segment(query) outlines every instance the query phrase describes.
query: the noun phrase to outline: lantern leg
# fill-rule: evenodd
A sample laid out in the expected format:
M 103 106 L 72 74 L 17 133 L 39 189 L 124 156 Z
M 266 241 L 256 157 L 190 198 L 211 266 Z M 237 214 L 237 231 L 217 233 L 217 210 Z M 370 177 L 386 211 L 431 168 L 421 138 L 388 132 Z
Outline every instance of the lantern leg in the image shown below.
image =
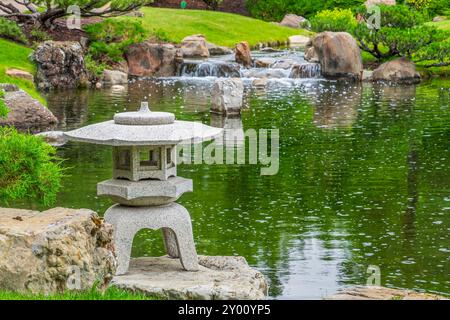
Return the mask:
M 177 241 L 176 235 L 171 228 L 162 228 L 164 243 L 167 254 L 172 258 L 179 258 L 178 246 Z

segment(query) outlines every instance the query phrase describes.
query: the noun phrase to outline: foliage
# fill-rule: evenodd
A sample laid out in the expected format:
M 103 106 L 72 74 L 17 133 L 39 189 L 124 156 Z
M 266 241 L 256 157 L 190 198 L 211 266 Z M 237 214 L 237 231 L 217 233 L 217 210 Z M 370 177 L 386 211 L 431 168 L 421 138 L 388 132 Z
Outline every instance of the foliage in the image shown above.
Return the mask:
M 89 53 L 85 55 L 84 59 L 86 68 L 89 73 L 90 77 L 92 77 L 91 80 L 95 80 L 96 81 L 101 78 L 102 75 L 104 71 L 107 67 L 107 64 L 98 62 L 97 62 Z
M 0 83 L 8 83 L 15 84 L 45 105 L 46 102 L 35 87 L 33 82 L 25 79 L 9 77 L 5 73 L 8 68 L 15 68 L 27 71 L 33 74 L 35 73 L 35 65 L 29 60 L 29 56 L 33 51 L 29 48 L 11 41 L 5 40 L 0 38 Z
M 60 187 L 60 182 L 62 174 L 60 166 L 55 155 L 55 149 L 43 141 L 40 137 L 32 135 L 18 133 L 13 127 L 1 127 L 0 132 L 0 201 L 6 203 L 13 200 L 25 199 L 41 203 L 46 206 L 52 204 L 56 199 L 56 195 Z
M 331 31 L 337 32 L 342 31 L 346 31 L 353 30 L 356 26 L 357 22 L 353 13 L 350 9 L 344 9 L 336 8 L 332 10 L 325 10 L 318 12 L 315 16 L 310 19 L 311 29 L 316 32 Z
M 217 10 L 219 6 L 223 1 L 224 0 L 203 0 L 204 4 L 205 2 L 209 8 L 213 10 Z
M 450 0 L 405 0 L 405 3 L 411 7 L 415 8 L 416 10 L 421 11 L 428 15 L 429 18 L 432 18 L 437 15 L 445 15 L 449 13 L 448 10 L 450 10 Z
M 51 40 L 51 37 L 44 31 L 40 29 L 36 28 L 34 28 L 30 33 L 31 36 L 33 41 L 36 42 L 43 42 L 49 40 Z
M 420 61 L 426 61 L 430 62 L 426 64 L 425 67 L 444 66 L 450 66 L 450 38 L 445 39 L 447 40 L 431 43 L 431 44 L 418 50 L 417 54 L 416 54 L 415 58 Z
M 4 92 L 1 88 L 0 91 L 0 118 L 4 118 L 7 117 L 8 113 L 8 110 L 6 105 L 3 99 L 4 95 Z
M 405 0 L 405 3 L 419 11 L 422 10 L 426 9 L 430 4 L 433 1 L 431 0 Z
M 330 10 L 334 8 L 352 8 L 362 4 L 365 0 L 325 0 L 321 1 L 301 0 L 246 0 L 246 6 L 250 13 L 253 17 L 269 21 L 280 21 L 286 14 L 291 13 L 307 17 L 312 16 L 318 12 L 324 10 Z
M 407 6 L 403 5 L 390 6 L 380 5 L 380 25 L 370 28 L 366 22 L 369 21 L 373 13 L 367 11 L 365 7 L 358 10 L 365 22 L 359 23 L 353 31 L 353 33 L 359 43 L 361 49 L 371 54 L 379 60 L 395 56 L 406 56 L 410 57 L 422 47 L 426 46 L 433 42 L 443 40 L 446 36 L 444 31 L 439 31 L 435 27 L 423 25 L 425 21 L 425 16 L 421 13 Z
M 301 34 L 306 35 L 310 34 L 305 30 L 288 28 L 279 26 L 263 21 L 240 15 L 208 10 L 193 10 L 173 9 L 150 7 L 145 7 L 140 10 L 144 13 L 144 18 L 124 17 L 117 18 L 120 20 L 133 21 L 141 21 L 143 26 L 146 30 L 155 31 L 160 35 L 164 32 L 164 40 L 176 43 L 180 43 L 184 37 L 194 34 L 203 34 L 207 40 L 221 46 L 234 47 L 238 42 L 246 40 L 252 46 L 262 43 L 287 41 L 289 36 Z
M 26 7 L 29 10 L 21 13 L 13 4 L 0 2 L 0 11 L 4 12 L 6 15 L 22 21 L 31 21 L 36 24 L 46 28 L 50 28 L 56 19 L 69 16 L 75 13 L 71 10 L 75 6 L 79 8 L 79 13 L 81 17 L 94 17 L 92 16 L 109 17 L 123 15 L 153 1 L 150 0 L 64 0 L 55 0 L 51 1 L 45 0 L 30 0 L 26 1 L 20 0 L 12 0 L 16 3 Z M 42 8 L 44 9 L 38 10 L 35 8 Z M 102 8 L 108 5 L 106 9 Z
M 108 63 L 113 62 L 119 62 L 123 60 L 123 56 L 128 47 L 133 44 L 141 42 L 146 39 L 147 33 L 140 22 L 136 21 L 130 21 L 111 19 L 107 19 L 102 22 L 85 26 L 84 28 L 88 35 L 90 42 L 89 52 L 94 60 Z
M 20 43 L 24 43 L 28 42 L 26 37 L 16 22 L 8 20 L 8 19 L 1 17 L 0 18 L 0 37 L 3 38 L 15 41 Z
M 51 295 L 19 293 L 0 291 L 0 300 L 155 300 L 159 298 L 155 297 L 151 297 L 140 294 L 135 293 L 131 293 L 125 290 L 117 288 L 113 286 L 108 288 L 103 292 L 94 288 L 85 292 L 69 291 L 64 293 Z

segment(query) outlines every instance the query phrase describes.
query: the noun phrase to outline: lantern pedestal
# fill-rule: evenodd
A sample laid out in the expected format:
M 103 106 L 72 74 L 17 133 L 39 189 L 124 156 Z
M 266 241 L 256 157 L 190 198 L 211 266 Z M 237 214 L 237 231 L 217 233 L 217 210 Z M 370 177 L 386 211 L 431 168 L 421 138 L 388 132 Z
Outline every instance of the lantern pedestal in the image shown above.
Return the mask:
M 179 258 L 184 269 L 188 271 L 198 271 L 198 260 L 194 242 L 191 220 L 189 213 L 184 207 L 176 203 L 163 206 L 145 207 L 130 207 L 117 204 L 109 208 L 105 214 L 105 222 L 112 224 L 114 227 L 114 236 L 118 266 L 116 275 L 122 275 L 127 273 L 130 259 L 132 244 L 134 237 L 140 230 L 145 229 L 157 230 L 161 229 L 163 233 L 165 246 L 168 255 L 173 258 Z

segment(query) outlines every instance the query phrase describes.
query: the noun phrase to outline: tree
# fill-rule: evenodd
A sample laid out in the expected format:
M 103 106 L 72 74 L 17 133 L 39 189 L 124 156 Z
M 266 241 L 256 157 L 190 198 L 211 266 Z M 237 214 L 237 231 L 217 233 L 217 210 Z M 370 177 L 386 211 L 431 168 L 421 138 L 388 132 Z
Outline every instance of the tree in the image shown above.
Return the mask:
M 151 0 L 62 0 L 13 0 L 8 2 L 0 0 L 0 12 L 4 13 L 6 17 L 14 19 L 20 22 L 30 22 L 46 28 L 50 28 L 53 22 L 57 19 L 72 15 L 74 13 L 73 6 L 78 6 L 80 17 L 110 17 L 122 15 L 139 8 L 144 5 L 153 1 Z M 29 10 L 25 12 L 21 12 L 12 2 L 14 2 L 18 5 L 24 6 Z
M 218 10 L 219 5 L 224 1 L 222 0 L 203 0 L 204 2 L 205 3 L 206 3 L 209 8 L 215 11 Z
M 445 32 L 437 29 L 437 28 L 424 25 L 425 19 L 424 15 L 409 7 L 404 5 L 400 5 L 390 6 L 380 5 L 380 24 L 371 27 L 366 23 L 372 19 L 374 13 L 363 7 L 358 12 L 362 21 L 356 27 L 352 32 L 359 44 L 361 50 L 366 51 L 379 60 L 395 56 L 405 56 L 411 58 L 413 54 L 432 43 L 442 41 L 449 35 Z

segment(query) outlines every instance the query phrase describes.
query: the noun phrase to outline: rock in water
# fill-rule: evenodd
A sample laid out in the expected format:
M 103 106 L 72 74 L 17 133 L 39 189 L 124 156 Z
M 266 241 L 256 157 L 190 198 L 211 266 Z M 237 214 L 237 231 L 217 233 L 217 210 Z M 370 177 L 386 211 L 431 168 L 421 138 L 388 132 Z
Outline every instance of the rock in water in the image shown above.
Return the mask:
M 177 73 L 177 69 L 181 59 L 180 54 L 174 46 L 170 44 L 161 44 L 147 42 L 131 45 L 126 54 L 129 70 L 129 75 L 139 77 L 146 77 L 150 76 L 165 77 L 175 76 Z
M 215 44 L 208 42 L 206 42 L 206 45 L 211 56 L 224 55 L 232 54 L 233 52 L 230 48 L 223 46 L 219 46 Z
M 195 272 L 187 272 L 182 269 L 179 260 L 167 257 L 145 258 L 139 258 L 131 260 L 128 274 L 114 277 L 111 285 L 134 292 L 152 296 L 157 295 L 167 299 L 200 300 L 227 300 L 231 299 L 252 300 L 260 300 L 266 298 L 268 285 L 264 277 L 260 272 L 249 267 L 244 257 L 224 257 L 198 256 L 200 268 Z
M 300 28 L 303 23 L 307 21 L 305 18 L 294 14 L 286 14 L 282 21 L 280 23 L 281 26 L 284 26 L 292 28 Z
M 448 300 L 440 295 L 415 292 L 410 290 L 393 289 L 384 287 L 376 286 L 359 286 L 344 290 L 336 294 L 326 298 L 326 300 Z
M 205 37 L 200 34 L 198 35 L 194 35 L 186 37 L 182 40 L 181 45 L 181 51 L 184 58 L 208 58 L 210 54 L 207 45 Z
M 289 36 L 289 43 L 290 47 L 304 47 L 310 42 L 310 38 L 305 36 L 299 35 Z
M 244 88 L 242 80 L 238 78 L 234 78 L 228 79 L 220 78 L 215 80 L 212 91 L 212 101 L 211 112 L 217 113 L 225 115 L 239 115 L 243 104 L 243 98 Z
M 85 65 L 82 46 L 77 42 L 68 42 L 46 41 L 38 46 L 31 58 L 36 62 L 37 66 L 36 83 L 39 88 L 45 90 L 53 89 L 74 88 L 82 86 L 86 86 L 88 82 L 88 78 Z
M 322 75 L 329 78 L 345 78 L 357 80 L 361 79 L 363 68 L 361 53 L 357 43 L 353 37 L 349 33 L 343 32 L 324 32 L 316 35 L 312 41 L 312 45 L 316 51 L 320 62 Z
M 240 64 L 244 65 L 246 67 L 250 67 L 252 64 L 252 58 L 250 48 L 248 43 L 244 41 L 239 43 L 238 43 L 235 48 L 235 61 Z
M 102 222 L 92 210 L 80 209 L 53 208 L 44 212 L 5 208 L 0 208 L 0 290 L 28 293 L 40 293 L 47 294 L 63 292 L 70 289 L 79 290 L 90 290 L 97 280 L 101 286 L 107 285 L 115 273 L 116 265 L 112 240 L 112 227 Z
M 400 58 L 398 59 L 392 60 L 382 64 L 378 68 L 373 71 L 372 77 L 373 81 L 380 81 L 396 83 L 409 84 L 420 83 L 420 74 L 416 71 L 415 64 L 406 58 Z
M 118 85 L 127 84 L 128 82 L 128 74 L 125 73 L 117 70 L 104 70 L 103 75 L 103 83 L 106 85 Z
M 54 116 L 52 112 L 38 101 L 33 98 L 27 93 L 21 90 L 15 90 L 13 91 L 6 91 L 3 98 L 8 109 L 9 110 L 7 118 L 3 119 L 0 118 L 0 125 L 11 125 L 17 128 L 25 130 L 36 131 L 44 130 L 53 128 L 58 122 L 57 118 Z

